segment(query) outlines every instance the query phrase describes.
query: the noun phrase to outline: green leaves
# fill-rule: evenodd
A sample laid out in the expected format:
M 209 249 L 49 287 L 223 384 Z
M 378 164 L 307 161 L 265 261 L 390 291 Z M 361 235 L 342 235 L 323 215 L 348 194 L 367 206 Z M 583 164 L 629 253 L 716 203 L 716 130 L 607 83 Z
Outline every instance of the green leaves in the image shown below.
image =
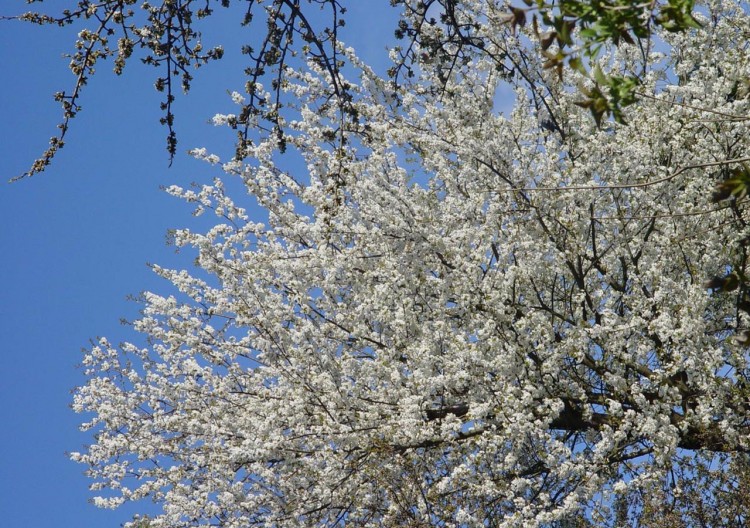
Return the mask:
M 747 195 L 750 188 L 750 169 L 745 163 L 731 171 L 729 178 L 717 184 L 712 197 L 712 202 L 718 202 L 732 198 L 741 199 Z
M 596 66 L 593 71 L 593 77 L 596 84 L 593 89 L 580 89 L 587 98 L 582 101 L 575 103 L 579 106 L 590 110 L 598 126 L 601 126 L 601 121 L 603 117 L 611 115 L 617 123 L 626 124 L 623 112 L 623 108 L 634 103 L 637 99 L 635 90 L 639 83 L 637 78 L 632 76 L 608 76 L 604 74 L 600 67 Z
M 659 6 L 659 15 L 653 20 L 666 30 L 672 32 L 678 32 L 693 28 L 699 28 L 700 25 L 692 14 L 694 6 L 694 0 L 668 0 L 668 2 Z
M 611 76 L 606 79 L 606 83 L 609 88 L 609 92 L 612 115 L 616 122 L 624 124 L 625 122 L 622 112 L 623 108 L 634 103 L 637 99 L 635 90 L 639 83 L 637 78 L 633 76 Z
M 591 89 L 581 89 L 581 92 L 587 97 L 582 101 L 577 102 L 574 104 L 589 110 L 594 118 L 598 126 L 601 126 L 602 117 L 610 113 L 611 113 L 611 106 L 606 96 L 598 85 Z
M 595 62 L 603 46 L 609 43 L 619 46 L 624 44 L 633 45 L 639 39 L 648 39 L 655 27 L 660 27 L 670 32 L 679 32 L 701 27 L 693 15 L 694 0 L 668 0 L 664 2 L 646 2 L 630 0 L 554 0 L 548 3 L 544 0 L 523 0 L 528 8 L 511 7 L 505 21 L 515 30 L 517 26 L 523 27 L 526 23 L 529 11 L 534 9 L 538 12 L 532 16 L 533 27 L 545 59 L 544 68 L 555 70 L 561 78 L 565 62 L 572 69 L 582 74 L 587 74 L 584 58 L 591 64 Z M 605 117 L 612 117 L 617 123 L 625 123 L 623 109 L 637 100 L 636 89 L 640 81 L 633 75 L 606 75 L 596 66 L 591 76 L 597 85 L 592 89 L 581 89 L 585 99 L 576 104 L 590 110 L 598 126 Z M 540 31 L 539 22 L 547 27 Z

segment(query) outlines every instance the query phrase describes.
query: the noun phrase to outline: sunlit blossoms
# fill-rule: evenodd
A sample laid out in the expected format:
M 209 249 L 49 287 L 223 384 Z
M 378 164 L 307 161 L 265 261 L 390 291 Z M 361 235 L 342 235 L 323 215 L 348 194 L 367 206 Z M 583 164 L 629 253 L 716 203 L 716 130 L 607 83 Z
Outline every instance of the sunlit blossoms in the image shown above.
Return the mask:
M 88 466 L 104 507 L 148 497 L 164 507 L 148 526 L 163 528 L 198 526 L 464 526 L 537 527 L 567 521 L 609 526 L 644 510 L 637 493 L 659 487 L 671 470 L 750 450 L 746 349 L 731 338 L 747 323 L 736 314 L 745 292 L 716 293 L 705 281 L 745 262 L 739 242 L 744 236 L 745 200 L 709 201 L 716 182 L 750 159 L 748 18 L 740 4 L 716 1 L 699 7 L 696 16 L 702 27 L 601 53 L 601 70 L 640 75 L 639 102 L 623 111 L 626 125 L 594 121 L 578 90 L 594 90 L 594 80 L 577 71 L 545 69 L 532 29 L 511 28 L 495 1 L 465 0 L 456 15 L 472 22 L 481 46 L 463 49 L 451 63 L 424 53 L 412 76 L 397 84 L 378 77 L 348 49 L 339 49 L 348 65 L 334 85 L 347 86 L 349 97 L 335 98 L 329 71 L 314 62 L 286 74 L 282 129 L 249 141 L 242 158 L 205 171 L 217 179 L 195 190 L 168 189 L 216 217 L 216 225 L 205 233 L 177 231 L 175 243 L 195 249 L 197 269 L 156 271 L 175 285 L 165 296 L 147 292 L 134 343 L 116 346 L 103 339 L 84 358 L 89 382 L 75 393 L 74 409 L 89 415 L 94 444 L 72 457 Z M 219 158 L 200 148 L 193 154 L 215 165 Z M 213 121 L 233 126 L 237 108 Z M 228 194 L 240 181 L 252 197 Z M 248 213 L 256 201 L 268 215 L 262 219 Z

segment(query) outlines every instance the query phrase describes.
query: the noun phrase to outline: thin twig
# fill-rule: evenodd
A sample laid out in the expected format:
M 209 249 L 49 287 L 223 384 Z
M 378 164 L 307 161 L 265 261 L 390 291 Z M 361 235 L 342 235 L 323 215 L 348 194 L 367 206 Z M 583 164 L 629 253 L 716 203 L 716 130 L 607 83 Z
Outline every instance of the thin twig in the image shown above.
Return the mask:
M 665 218 L 670 218 L 685 217 L 705 215 L 731 208 L 731 204 L 711 209 L 692 212 L 665 214 L 637 216 L 627 216 L 623 215 L 615 216 L 610 216 L 594 217 L 593 219 L 598 221 L 603 220 L 645 220 Z
M 492 192 L 518 192 L 541 191 L 556 191 L 561 192 L 587 190 L 614 190 L 638 188 L 642 188 L 666 182 L 691 169 L 702 168 L 746 162 L 750 161 L 750 157 L 743 157 L 714 162 L 708 162 L 699 164 L 687 165 L 680 168 L 672 174 L 659 179 L 640 183 L 605 185 L 587 185 L 556 187 L 527 187 L 519 188 L 513 187 L 506 189 L 496 190 Z M 481 160 L 477 160 L 482 164 L 487 165 Z
M 637 96 L 672 105 L 680 106 L 704 112 L 722 116 L 734 121 L 743 121 L 750 120 L 750 116 L 743 116 L 721 112 L 717 110 L 714 110 L 672 100 L 672 101 L 667 100 L 651 95 L 639 92 L 634 92 Z

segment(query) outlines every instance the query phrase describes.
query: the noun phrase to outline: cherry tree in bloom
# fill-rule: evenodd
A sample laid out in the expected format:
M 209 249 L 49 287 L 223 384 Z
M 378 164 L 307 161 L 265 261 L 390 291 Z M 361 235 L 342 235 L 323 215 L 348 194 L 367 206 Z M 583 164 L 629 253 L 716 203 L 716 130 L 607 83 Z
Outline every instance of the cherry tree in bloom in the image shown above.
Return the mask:
M 416 63 L 399 84 L 378 76 L 342 44 L 337 51 L 347 66 L 332 74 L 319 60 L 288 71 L 279 86 L 252 85 L 251 96 L 272 101 L 272 89 L 281 92 L 280 126 L 270 134 L 250 134 L 238 159 L 224 161 L 202 149 L 193 150 L 216 179 L 196 189 L 168 188 L 217 220 L 208 232 L 176 231 L 175 243 L 197 251 L 196 269 L 154 269 L 174 285 L 171 294 L 146 293 L 142 317 L 133 327 L 147 339 L 115 346 L 103 338 L 84 358 L 88 382 L 75 392 L 74 409 L 90 417 L 84 428 L 95 432 L 92 446 L 72 458 L 88 466 L 101 507 L 149 497 L 164 507 L 148 524 L 153 528 L 283 526 L 467 526 L 520 527 L 618 524 L 643 508 L 637 497 L 681 470 L 688 478 L 710 463 L 725 490 L 734 484 L 723 469 L 750 449 L 747 348 L 733 337 L 746 326 L 744 286 L 718 293 L 705 285 L 710 277 L 744 274 L 745 203 L 742 197 L 711 203 L 714 186 L 750 161 L 748 16 L 740 3 L 716 0 L 700 6 L 694 16 L 701 27 L 677 34 L 659 29 L 652 39 L 603 51 L 592 76 L 573 68 L 546 68 L 533 28 L 509 25 L 503 5 L 489 0 L 464 0 L 455 13 L 459 25 L 472 25 L 471 47 L 444 38 L 441 24 L 421 28 L 424 41 L 443 42 L 444 58 L 413 48 Z M 623 110 L 623 124 L 592 119 L 598 73 L 630 72 L 640 77 L 639 102 Z M 237 128 L 237 112 L 215 116 L 214 124 Z M 254 200 L 268 213 L 262 223 L 245 211 Z M 241 182 L 249 195 L 228 195 Z M 247 95 L 232 95 L 239 113 Z

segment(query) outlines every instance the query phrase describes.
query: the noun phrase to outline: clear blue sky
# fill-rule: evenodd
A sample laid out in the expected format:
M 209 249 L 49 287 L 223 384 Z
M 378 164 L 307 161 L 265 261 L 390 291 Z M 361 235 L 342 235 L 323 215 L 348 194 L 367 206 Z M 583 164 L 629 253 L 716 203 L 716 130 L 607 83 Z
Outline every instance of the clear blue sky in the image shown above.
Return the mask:
M 193 257 L 164 245 L 167 229 L 195 225 L 188 206 L 159 190 L 160 185 L 206 182 L 218 174 L 205 164 L 194 161 L 184 153 L 190 148 L 204 146 L 222 155 L 231 152 L 232 133 L 206 124 L 214 113 L 231 111 L 227 90 L 241 90 L 244 83 L 239 49 L 249 31 L 240 27 L 236 15 L 219 17 L 203 32 L 208 44 L 220 37 L 228 57 L 200 71 L 190 95 L 177 101 L 178 156 L 170 169 L 164 145 L 165 129 L 158 124 L 160 96 L 151 88 L 157 72 L 134 61 L 118 79 L 103 64 L 85 92 L 83 112 L 74 120 L 63 149 L 47 172 L 10 185 L 5 181 L 27 170 L 54 132 L 61 111 L 51 94 L 70 87 L 72 78 L 62 53 L 71 49 L 77 29 L 40 28 L 15 22 L 0 21 L 0 116 L 0 226 L 0 322 L 3 380 L 0 384 L 0 525 L 23 528 L 101 528 L 118 526 L 139 509 L 99 510 L 87 502 L 92 496 L 83 467 L 68 460 L 65 452 L 81 450 L 88 438 L 77 430 L 82 417 L 70 412 L 71 390 L 84 381 L 77 366 L 90 339 L 105 335 L 114 343 L 135 337 L 119 320 L 136 318 L 139 306 L 126 298 L 145 290 L 170 293 L 170 286 L 150 273 L 146 262 L 189 269 Z M 344 37 L 364 58 L 385 64 L 384 46 L 393 36 L 393 14 L 386 0 L 352 0 Z M 12 15 L 28 10 L 25 0 L 4 0 L 0 15 Z M 49 7 L 72 3 L 55 0 Z

